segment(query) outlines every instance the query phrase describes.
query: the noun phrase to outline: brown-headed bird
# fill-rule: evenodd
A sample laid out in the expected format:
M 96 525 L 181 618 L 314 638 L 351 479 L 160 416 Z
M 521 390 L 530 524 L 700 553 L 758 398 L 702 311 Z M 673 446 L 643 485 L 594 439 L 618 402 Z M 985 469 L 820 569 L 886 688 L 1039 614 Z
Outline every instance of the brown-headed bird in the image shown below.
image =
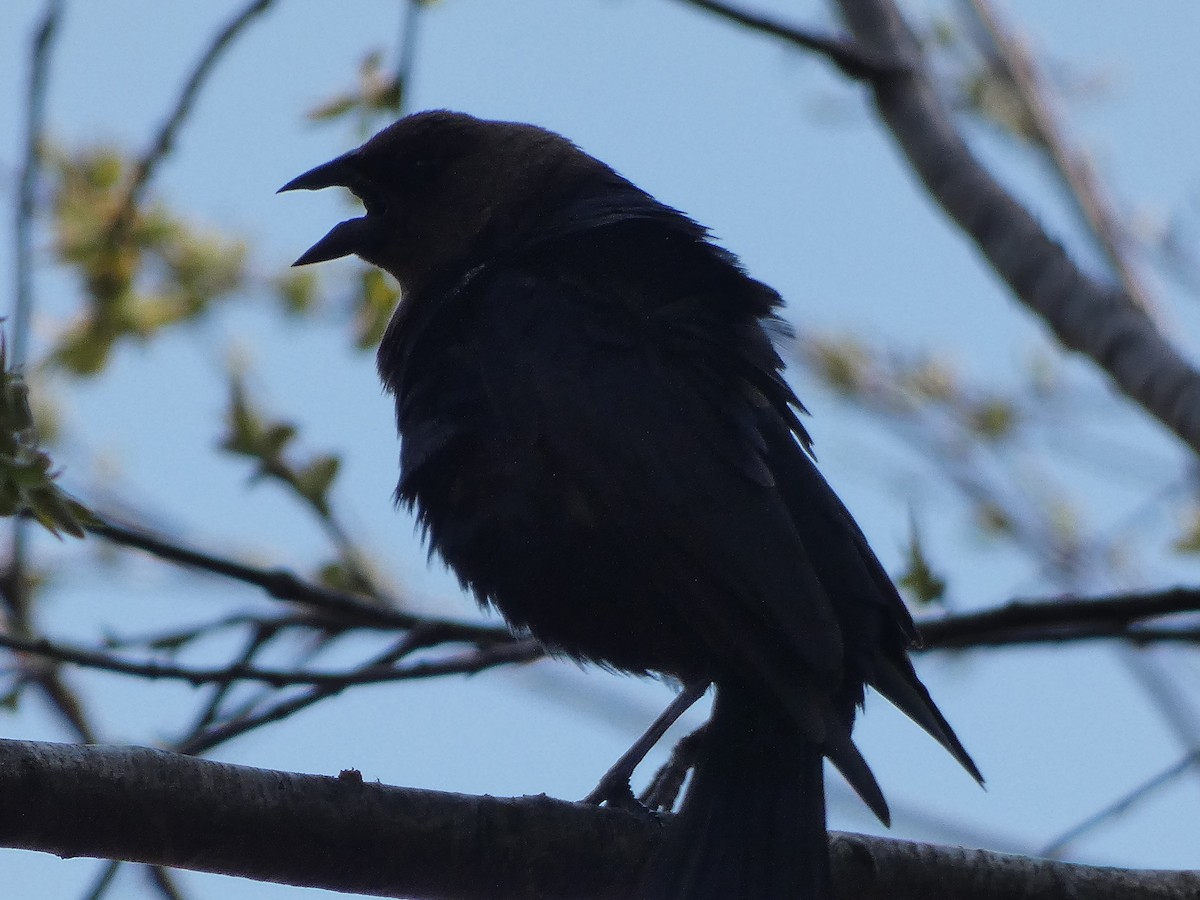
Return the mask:
M 289 182 L 282 190 L 347 187 L 364 203 L 366 215 L 340 223 L 296 261 L 299 266 L 354 254 L 394 275 L 403 293 L 378 351 L 378 370 L 394 398 L 401 445 L 398 501 L 415 509 L 429 542 L 475 596 L 561 654 L 633 673 L 658 673 L 688 684 L 715 683 L 714 706 L 687 795 L 638 896 L 684 900 L 819 900 L 830 893 L 822 760 L 828 757 L 881 820 L 888 822 L 886 800 L 850 737 L 855 714 L 869 684 L 929 732 L 978 780 L 979 772 L 913 670 L 906 651 L 916 636 L 907 610 L 856 523 L 814 466 L 800 403 L 786 382 L 769 334 L 780 329 L 778 293 L 754 279 L 693 220 L 655 199 L 563 137 L 538 127 L 433 110 L 402 118 L 360 147 Z

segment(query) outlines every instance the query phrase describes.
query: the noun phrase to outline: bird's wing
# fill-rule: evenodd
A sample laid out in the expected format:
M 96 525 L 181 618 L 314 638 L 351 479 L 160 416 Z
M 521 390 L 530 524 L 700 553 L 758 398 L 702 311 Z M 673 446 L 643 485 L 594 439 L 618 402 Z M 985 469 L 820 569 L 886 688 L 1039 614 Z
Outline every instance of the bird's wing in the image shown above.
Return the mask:
M 838 691 L 843 651 L 839 622 L 765 460 L 766 446 L 757 425 L 754 393 L 740 378 L 663 343 L 660 322 L 633 298 L 584 288 L 541 274 L 513 268 L 496 271 L 472 288 L 473 356 L 494 414 L 491 428 L 522 430 L 523 446 L 538 446 L 545 468 L 582 499 L 605 530 L 606 543 L 621 546 L 625 564 L 635 566 L 645 584 L 654 586 L 655 602 L 669 602 L 723 668 L 778 692 L 816 740 L 832 725 L 825 697 Z

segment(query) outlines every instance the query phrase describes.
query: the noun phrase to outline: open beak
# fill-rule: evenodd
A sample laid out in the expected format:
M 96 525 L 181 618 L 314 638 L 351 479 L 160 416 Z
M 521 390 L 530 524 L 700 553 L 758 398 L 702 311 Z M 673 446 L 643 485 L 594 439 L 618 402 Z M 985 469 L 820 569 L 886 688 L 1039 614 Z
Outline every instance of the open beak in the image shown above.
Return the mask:
M 317 190 L 335 186 L 349 187 L 356 178 L 356 160 L 358 151 L 354 150 L 314 168 L 293 179 L 279 189 L 276 193 L 281 193 L 296 190 Z
M 368 237 L 373 230 L 369 215 L 344 221 L 335 226 L 322 238 L 297 259 L 292 265 L 299 266 L 326 261 L 355 254 L 368 243 Z M 354 188 L 363 182 L 355 164 L 357 151 L 352 151 L 331 161 L 318 166 L 293 179 L 279 189 L 277 193 L 299 190 L 318 190 L 336 186 L 347 187 L 362 197 Z

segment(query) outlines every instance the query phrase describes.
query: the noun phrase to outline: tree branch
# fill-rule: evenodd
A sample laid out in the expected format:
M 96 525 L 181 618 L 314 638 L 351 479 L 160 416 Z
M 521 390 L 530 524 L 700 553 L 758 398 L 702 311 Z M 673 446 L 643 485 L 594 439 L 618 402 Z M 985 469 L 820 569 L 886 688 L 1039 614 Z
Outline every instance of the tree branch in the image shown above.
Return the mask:
M 901 57 L 894 57 L 879 53 L 845 36 L 822 35 L 757 13 L 753 13 L 718 0 L 682 0 L 687 4 L 714 14 L 726 20 L 785 41 L 795 46 L 824 55 L 846 75 L 859 80 L 868 80 L 896 75 L 909 71 L 909 64 Z
M 222 54 L 248 25 L 271 6 L 274 0 L 253 0 L 218 32 L 189 75 L 174 106 L 161 126 L 150 147 L 135 166 L 122 204 L 113 219 L 112 232 L 118 234 L 126 228 L 143 195 L 157 167 L 170 152 L 180 129 L 190 112 L 207 77 L 211 74 Z
M 317 611 L 330 614 L 343 626 L 403 629 L 438 627 L 443 640 L 459 640 L 483 646 L 517 640 L 506 628 L 427 618 L 389 608 L 362 596 L 327 588 L 307 582 L 286 570 L 255 567 L 179 544 L 149 532 L 103 520 L 84 525 L 88 532 L 119 545 L 139 549 L 167 561 L 258 587 L 274 598 L 297 603 Z
M 1017 94 L 1036 132 L 1036 139 L 1042 144 L 1082 217 L 1092 232 L 1130 299 L 1149 317 L 1154 318 L 1156 301 L 1128 251 L 1129 237 L 1105 193 L 1089 156 L 1070 145 L 1036 61 L 1027 47 L 1006 29 L 989 0 L 971 0 L 971 5 L 991 44 L 989 56 Z
M 1195 640 L 1195 629 L 1151 629 L 1134 627 L 1147 620 L 1175 614 L 1200 612 L 1200 589 L 1175 588 L 1152 593 L 1113 595 L 1094 598 L 1065 597 L 1048 600 L 1018 600 L 1001 607 L 980 612 L 919 621 L 918 626 L 926 650 L 947 649 L 1111 637 L 1140 641 L 1155 639 Z
M 330 777 L 240 767 L 140 748 L 0 741 L 0 845 L 72 856 L 120 859 L 377 896 L 425 898 L 606 898 L 634 896 L 635 882 L 663 832 L 659 819 L 538 796 L 518 798 L 476 797 L 366 783 L 355 769 Z M 1200 892 L 1200 873 L 1099 868 L 857 835 L 833 835 L 835 896 L 848 900 L 937 900 L 969 896 L 976 900 L 1009 900 L 1013 897 L 1086 896 L 1095 900 L 1185 900 Z
M 496 666 L 528 662 L 545 657 L 545 651 L 533 640 L 510 642 L 434 660 L 427 660 L 403 666 L 384 664 L 342 672 L 310 672 L 294 669 L 269 669 L 243 664 L 203 668 L 151 661 L 129 661 L 104 652 L 62 643 L 44 638 L 32 639 L 0 634 L 0 645 L 16 652 L 34 654 L 42 658 L 83 667 L 149 679 L 175 679 L 196 686 L 247 681 L 261 683 L 277 688 L 298 685 L 309 685 L 340 690 L 355 685 L 419 679 L 458 674 L 474 674 Z
M 989 263 L 1019 299 L 1044 320 L 1065 347 L 1086 354 L 1109 375 L 1121 391 L 1153 415 L 1195 451 L 1200 452 L 1200 373 L 1175 349 L 1121 289 L 1099 283 L 1079 269 L 1062 248 L 970 152 L 932 80 L 917 66 L 909 74 L 873 81 L 875 107 L 926 188 L 956 224 L 972 238 Z M 919 44 L 891 0 L 837 0 L 844 17 L 859 41 L 898 58 L 918 60 L 920 56 Z

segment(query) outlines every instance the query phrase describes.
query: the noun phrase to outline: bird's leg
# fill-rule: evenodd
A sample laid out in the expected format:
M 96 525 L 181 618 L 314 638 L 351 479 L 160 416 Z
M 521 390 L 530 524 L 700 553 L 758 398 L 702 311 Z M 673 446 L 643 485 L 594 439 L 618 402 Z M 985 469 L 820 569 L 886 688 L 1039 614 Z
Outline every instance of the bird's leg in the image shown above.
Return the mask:
M 628 809 L 641 807 L 630 788 L 630 779 L 635 769 L 664 734 L 708 689 L 709 682 L 701 681 L 688 684 L 646 731 L 617 761 L 604 775 L 597 786 L 581 802 L 597 805 L 604 804 Z
M 645 808 L 654 811 L 668 812 L 673 808 L 687 773 L 695 765 L 708 734 L 709 725 L 707 723 L 680 740 L 676 745 L 669 760 L 658 770 L 645 791 L 639 799 L 639 803 Z

